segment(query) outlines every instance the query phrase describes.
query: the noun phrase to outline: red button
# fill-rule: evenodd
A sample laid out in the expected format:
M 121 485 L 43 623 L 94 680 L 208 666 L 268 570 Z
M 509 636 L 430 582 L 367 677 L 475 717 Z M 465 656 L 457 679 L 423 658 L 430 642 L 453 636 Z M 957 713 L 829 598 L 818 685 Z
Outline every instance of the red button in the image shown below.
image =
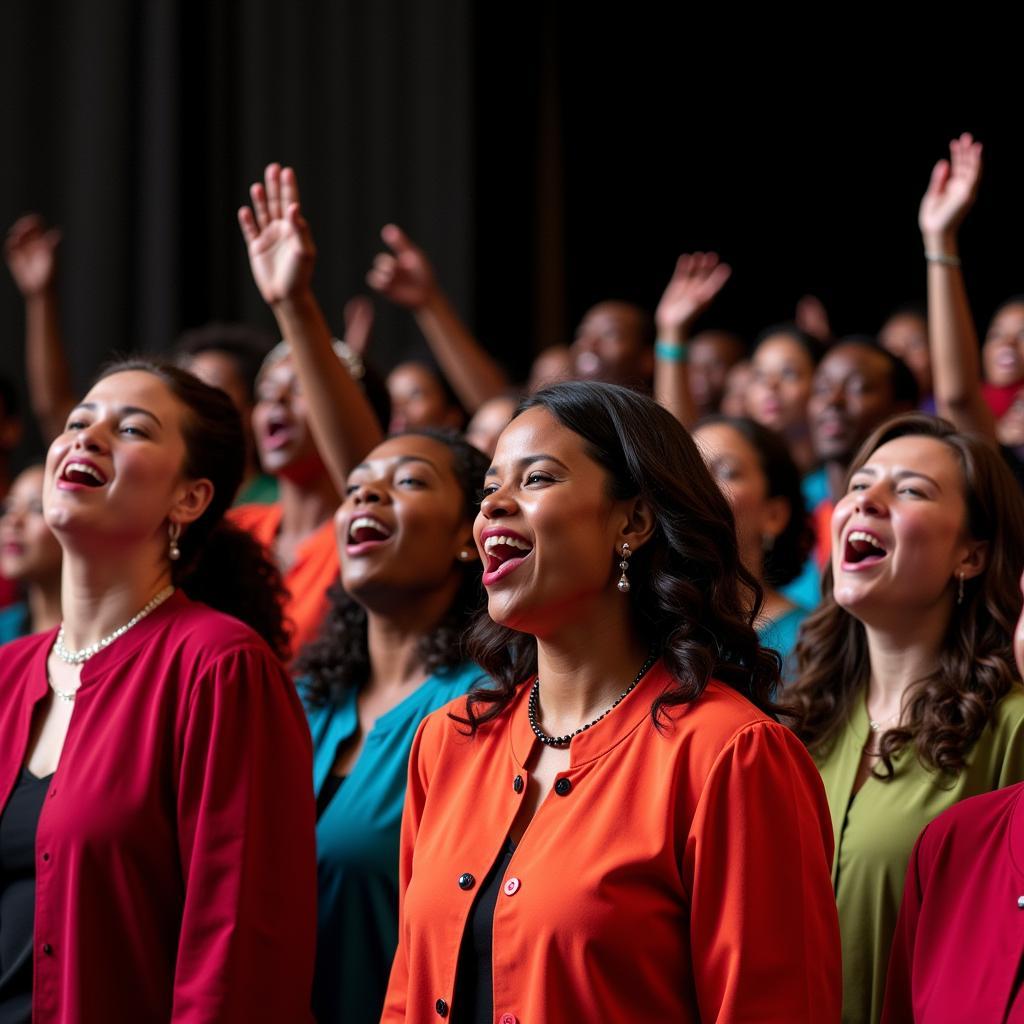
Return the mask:
M 508 1013 L 501 1015 L 499 1020 L 499 1024 L 518 1024 L 518 1019 L 515 1015 Z
M 504 885 L 503 888 L 504 893 L 508 896 L 513 896 L 519 889 L 521 884 L 519 878 L 512 877 L 507 880 Z

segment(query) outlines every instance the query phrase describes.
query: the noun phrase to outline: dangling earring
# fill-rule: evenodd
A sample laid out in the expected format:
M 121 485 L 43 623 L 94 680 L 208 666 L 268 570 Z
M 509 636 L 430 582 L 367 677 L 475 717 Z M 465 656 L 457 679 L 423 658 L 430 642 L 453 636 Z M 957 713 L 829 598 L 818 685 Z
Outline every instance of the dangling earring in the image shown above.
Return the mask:
M 621 575 L 617 585 L 618 590 L 624 594 L 630 592 L 630 583 L 627 576 L 628 564 L 628 560 L 631 554 L 629 545 L 624 543 L 622 549 L 621 560 L 618 565 L 621 571 Z
M 962 605 L 964 597 L 964 573 L 961 571 L 958 575 L 958 587 L 957 604 Z
M 178 543 L 181 533 L 181 525 L 177 522 L 171 521 L 168 528 L 169 540 L 169 546 L 168 555 L 171 561 L 176 561 L 180 558 L 181 552 Z

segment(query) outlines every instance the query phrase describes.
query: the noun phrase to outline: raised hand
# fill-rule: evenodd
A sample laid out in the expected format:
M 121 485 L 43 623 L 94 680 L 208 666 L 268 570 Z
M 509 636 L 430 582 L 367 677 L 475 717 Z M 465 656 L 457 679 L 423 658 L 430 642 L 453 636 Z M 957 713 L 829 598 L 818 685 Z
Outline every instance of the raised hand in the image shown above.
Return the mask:
M 4 247 L 5 257 L 11 273 L 19 290 L 25 298 L 38 295 L 52 287 L 55 278 L 57 249 L 61 239 L 60 230 L 47 227 L 42 218 L 34 213 L 19 218 L 9 230 Z
M 368 297 L 361 295 L 356 295 L 346 303 L 343 313 L 345 326 L 344 340 L 348 347 L 361 358 L 365 357 L 369 345 L 375 314 L 372 301 Z
M 730 277 L 732 270 L 727 264 L 721 263 L 716 253 L 682 254 L 678 259 L 675 269 L 656 310 L 655 319 L 659 337 L 672 340 L 681 338 L 695 318 L 708 307 Z
M 919 209 L 919 225 L 928 247 L 941 245 L 954 239 L 956 232 L 975 200 L 982 167 L 982 144 L 974 141 L 969 132 L 950 142 L 950 160 L 940 159 L 933 170 L 929 184 Z
M 238 210 L 238 220 L 247 245 L 253 277 L 264 300 L 270 305 L 295 298 L 308 290 L 316 255 L 316 251 L 308 224 L 301 213 L 297 180 L 293 169 L 272 162 L 265 170 L 265 183 L 255 182 L 250 189 L 252 208 L 244 206 Z
M 796 306 L 795 313 L 795 323 L 802 331 L 823 343 L 827 343 L 832 336 L 831 326 L 826 308 L 819 298 L 811 294 L 801 297 Z
M 392 251 L 377 255 L 366 279 L 371 287 L 394 303 L 413 310 L 420 309 L 437 296 L 437 286 L 433 269 L 425 253 L 412 242 L 398 226 L 390 224 L 381 229 L 381 237 Z

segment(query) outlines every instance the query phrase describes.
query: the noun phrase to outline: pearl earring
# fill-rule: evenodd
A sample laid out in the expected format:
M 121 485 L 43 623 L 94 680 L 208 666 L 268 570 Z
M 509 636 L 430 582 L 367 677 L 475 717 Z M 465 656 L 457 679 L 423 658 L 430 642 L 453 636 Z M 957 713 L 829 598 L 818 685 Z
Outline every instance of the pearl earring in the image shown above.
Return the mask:
M 176 561 L 180 559 L 181 552 L 178 543 L 181 533 L 181 524 L 173 521 L 169 525 L 168 533 L 169 535 L 169 546 L 168 555 L 171 561 Z

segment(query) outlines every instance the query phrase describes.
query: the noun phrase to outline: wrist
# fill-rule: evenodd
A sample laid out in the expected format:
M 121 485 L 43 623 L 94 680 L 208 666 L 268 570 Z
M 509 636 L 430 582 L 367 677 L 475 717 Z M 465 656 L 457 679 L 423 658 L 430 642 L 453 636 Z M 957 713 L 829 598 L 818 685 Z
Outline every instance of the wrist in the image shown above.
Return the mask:
M 922 239 L 926 253 L 943 253 L 953 256 L 959 256 L 957 234 L 952 231 L 943 231 L 941 232 L 922 232 Z
M 656 321 L 655 325 L 656 329 L 656 338 L 661 341 L 665 341 L 675 344 L 685 344 L 688 336 L 687 323 L 671 322 L 660 322 Z
M 684 341 L 678 341 L 659 335 L 654 347 L 655 357 L 659 362 L 684 364 L 688 362 L 688 344 Z
M 277 318 L 298 319 L 305 318 L 318 308 L 316 300 L 311 288 L 307 284 L 295 289 L 287 295 L 274 300 L 269 303 L 272 311 Z

